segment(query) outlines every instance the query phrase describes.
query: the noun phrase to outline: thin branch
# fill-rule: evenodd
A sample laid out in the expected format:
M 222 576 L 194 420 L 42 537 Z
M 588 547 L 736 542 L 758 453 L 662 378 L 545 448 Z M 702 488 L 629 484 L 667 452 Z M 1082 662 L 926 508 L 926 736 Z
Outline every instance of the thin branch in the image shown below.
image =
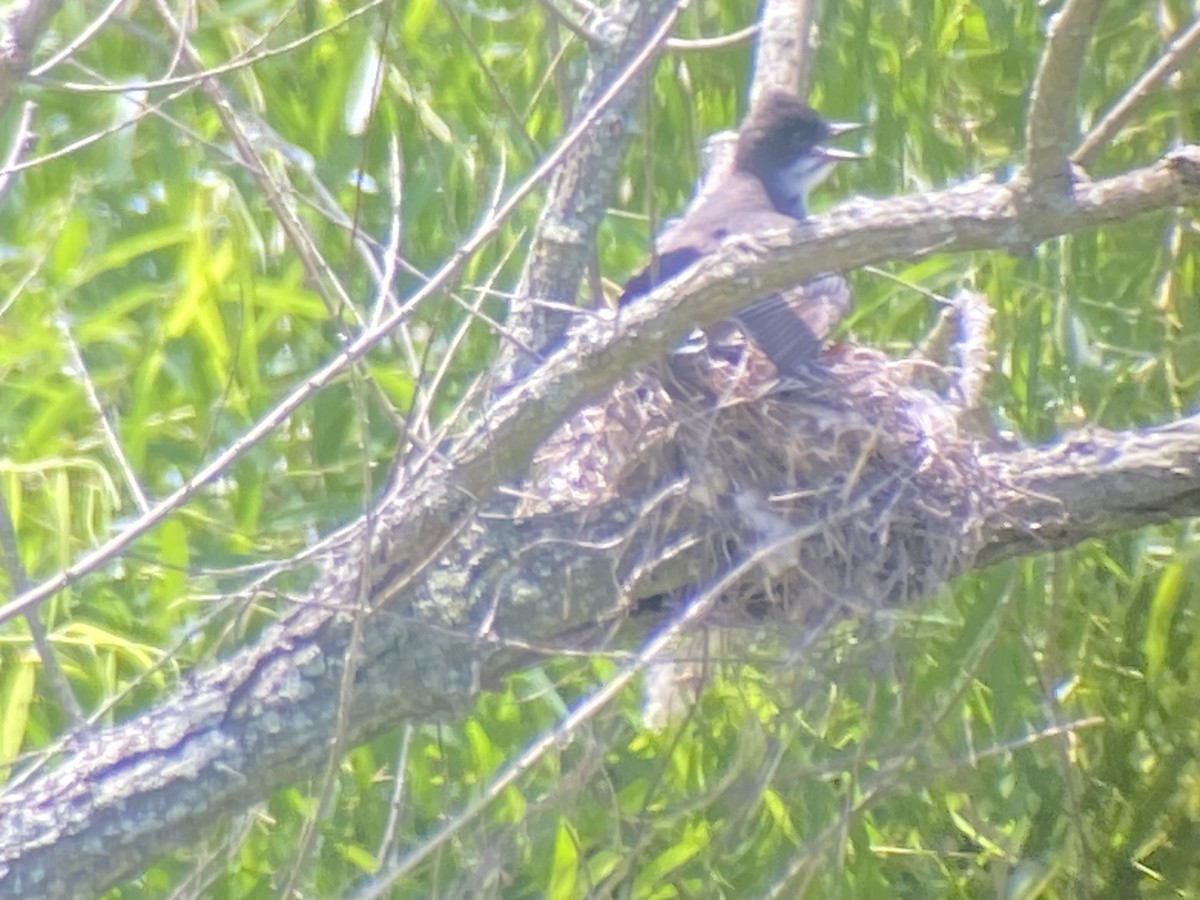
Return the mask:
M 1200 47 L 1200 19 L 1196 19 L 1189 28 L 1171 42 L 1166 51 L 1135 81 L 1121 98 L 1088 133 L 1071 156 L 1072 162 L 1082 166 L 1089 164 L 1097 153 L 1106 146 L 1123 127 L 1136 108 L 1151 94 L 1158 83 L 1180 68 Z
M 1051 18 L 1047 41 L 1032 88 L 1026 132 L 1028 178 L 1032 183 L 1045 186 L 1051 182 L 1058 182 L 1050 187 L 1060 194 L 1066 188 L 1069 149 L 1077 137 L 1076 91 L 1083 62 L 1103 0 L 1067 0 L 1062 9 Z
M 126 92 L 178 86 L 189 88 L 194 87 L 198 74 L 213 78 L 241 70 L 251 68 L 265 60 L 279 56 L 284 56 L 317 41 L 321 38 L 344 28 L 358 18 L 378 7 L 395 0 L 368 0 L 362 5 L 345 13 L 340 19 L 307 32 L 293 41 L 255 53 L 253 51 L 265 37 L 258 39 L 228 62 L 218 66 L 204 68 L 202 72 L 146 81 L 123 81 L 117 84 L 100 81 L 93 83 L 64 81 L 59 82 L 43 77 L 38 82 L 78 93 L 121 94 Z M 40 75 L 48 69 L 44 63 L 32 71 L 31 75 Z M 139 32 L 138 38 L 145 41 L 149 36 L 144 32 Z
M 388 816 L 381 836 L 376 854 L 377 859 L 382 862 L 390 857 L 406 801 L 405 794 L 408 761 L 411 741 L 414 730 L 413 725 L 404 725 L 402 731 L 394 764 L 393 788 L 388 809 Z
M 121 442 L 107 416 L 93 380 L 84 360 L 80 349 L 72 333 L 65 312 L 55 316 L 55 321 L 79 383 L 82 387 L 87 404 L 95 417 L 101 433 L 103 443 L 121 475 L 139 513 L 145 514 L 151 505 L 122 447 Z
M 556 22 L 587 44 L 593 44 L 596 39 L 581 22 L 577 22 L 574 18 L 559 8 L 555 0 L 538 0 L 538 5 L 546 12 L 546 20 Z M 598 11 L 594 7 L 576 10 L 586 19 L 592 19 Z
M 606 210 L 618 170 L 629 117 L 638 97 L 637 86 L 671 32 L 683 3 L 678 0 L 614 4 L 607 12 L 612 31 L 619 29 L 617 40 L 596 55 L 599 63 L 582 91 L 576 108 L 578 119 L 599 124 L 555 171 L 510 314 L 510 331 L 517 343 L 539 348 L 552 344 L 561 336 L 571 318 L 568 312 L 556 312 L 541 302 L 572 303 L 591 255 L 594 235 Z M 507 349 L 496 368 L 498 384 L 512 383 L 528 372 L 537 362 Z M 613 65 L 628 58 L 628 64 Z
M 177 509 L 251 447 L 267 436 L 297 409 L 363 357 L 422 302 L 450 284 L 470 258 L 494 236 L 505 221 L 593 128 L 612 102 L 627 88 L 630 73 L 640 71 L 656 47 L 653 39 L 626 65 L 621 74 L 593 103 L 557 145 L 492 215 L 485 217 L 432 277 L 403 304 L 381 320 L 376 328 L 367 329 L 338 352 L 329 363 L 314 372 L 245 433 L 145 515 L 59 573 L 0 608 L 0 621 L 26 610 L 116 557 L 119 553 Z M 485 489 L 503 479 L 504 472 L 497 471 Z
M 737 46 L 753 39 L 760 31 L 760 24 L 756 22 L 737 31 L 722 35 L 704 38 L 669 38 L 666 45 L 669 50 L 679 52 L 688 52 L 709 51 Z
M 63 46 L 48 59 L 29 72 L 31 76 L 39 76 L 49 71 L 65 60 L 71 57 L 98 33 L 103 26 L 113 19 L 120 8 L 125 4 L 125 0 L 110 0 L 109 5 L 90 20 L 82 31 Z
M 542 151 L 533 137 L 529 134 L 525 120 L 514 106 L 508 91 L 498 82 L 491 66 L 489 66 L 477 44 L 463 24 L 452 3 L 444 3 L 442 8 L 468 51 L 487 84 L 491 94 L 510 121 L 516 142 L 524 145 L 531 159 L 536 159 Z M 484 96 L 475 98 L 478 105 L 491 107 Z
M 152 114 L 164 115 L 161 111 L 163 107 L 194 89 L 195 84 L 191 83 L 155 102 L 139 102 L 135 98 L 129 97 L 138 107 L 137 111 L 102 129 L 97 129 L 81 138 L 64 146 L 33 157 L 22 160 L 14 159 L 0 171 L 0 177 L 4 177 L 40 166 L 47 162 L 66 157 L 119 132 L 136 127 L 140 120 Z
M 33 114 L 37 106 L 31 101 L 27 101 L 23 105 L 11 138 L 8 152 L 0 166 L 0 198 L 2 198 L 8 187 L 13 173 L 18 165 L 20 158 L 32 144 L 33 134 L 31 126 Z
M 334 270 L 323 257 L 315 241 L 291 202 L 291 190 L 285 190 L 269 173 L 238 113 L 224 90 L 216 80 L 203 74 L 204 66 L 197 51 L 188 39 L 183 24 L 178 21 L 165 2 L 157 2 L 155 6 L 168 31 L 176 37 L 189 67 L 198 72 L 198 86 L 211 103 L 224 129 L 237 149 L 242 162 L 261 188 L 263 196 L 300 260 L 310 283 L 320 296 L 331 316 L 337 318 L 343 311 L 350 314 L 359 326 L 363 325 L 361 314 L 340 281 L 332 275 Z

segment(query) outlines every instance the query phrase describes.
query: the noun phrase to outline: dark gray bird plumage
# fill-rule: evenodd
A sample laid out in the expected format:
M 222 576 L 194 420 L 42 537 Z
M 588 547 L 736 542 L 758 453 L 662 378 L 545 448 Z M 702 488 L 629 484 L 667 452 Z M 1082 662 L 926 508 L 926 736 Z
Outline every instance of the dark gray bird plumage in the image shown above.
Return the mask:
M 838 160 L 860 158 L 858 154 L 822 146 L 822 142 L 858 126 L 829 123 L 798 99 L 779 90 L 766 94 L 739 129 L 733 169 L 724 181 L 657 240 L 656 262 L 628 280 L 618 301 L 622 305 L 665 282 L 716 249 L 728 236 L 786 229 L 805 216 L 808 194 L 828 173 Z M 820 351 L 822 341 L 850 306 L 849 286 L 840 275 L 824 275 L 781 295 L 773 295 L 752 303 L 732 317 L 751 337 L 781 375 L 805 377 Z

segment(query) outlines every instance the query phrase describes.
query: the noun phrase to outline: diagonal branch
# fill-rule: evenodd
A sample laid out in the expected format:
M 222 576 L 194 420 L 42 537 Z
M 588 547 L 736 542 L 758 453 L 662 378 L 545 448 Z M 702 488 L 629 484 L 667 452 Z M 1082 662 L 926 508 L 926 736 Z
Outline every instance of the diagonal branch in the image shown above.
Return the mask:
M 534 361 L 517 356 L 514 347 L 542 348 L 561 337 L 570 317 L 567 308 L 573 303 L 583 272 L 592 254 L 595 234 L 613 192 L 632 111 L 639 96 L 638 86 L 670 34 L 682 4 L 672 1 L 617 3 L 608 11 L 608 21 L 592 30 L 595 34 L 615 33 L 619 36 L 593 53 L 595 67 L 576 104 L 577 117 L 594 116 L 596 124 L 555 171 L 508 321 L 514 338 L 500 361 L 498 382 L 510 383 L 532 368 Z M 596 101 L 616 88 L 620 90 L 597 116 Z M 542 305 L 545 300 L 560 306 Z
M 190 479 L 122 531 L 54 576 L 0 607 L 0 622 L 36 606 L 41 601 L 113 559 L 220 474 L 245 451 L 263 439 L 297 409 L 363 357 L 393 329 L 406 320 L 414 308 L 453 282 L 472 255 L 491 240 L 497 229 L 544 180 L 596 126 L 602 113 L 621 95 L 626 83 L 623 69 L 618 66 L 614 84 L 608 86 L 532 173 L 493 211 L 408 301 L 341 348 L 327 364 L 309 375 L 299 387 L 285 397 L 229 447 L 197 471 Z M 626 67 L 633 72 L 644 62 L 648 47 Z M 490 481 L 492 486 L 504 478 L 501 472 Z
M 1163 54 L 1134 82 L 1120 99 L 1091 130 L 1071 156 L 1072 162 L 1084 166 L 1088 165 L 1094 157 L 1120 130 L 1134 111 L 1150 94 L 1157 83 L 1176 71 L 1193 55 L 1200 49 L 1200 18 L 1174 40 Z
M 11 785 L 0 798 L 0 894 L 28 897 L 93 894 L 177 847 L 189 846 L 219 814 L 243 810 L 278 787 L 319 771 L 340 714 L 349 745 L 401 724 L 459 714 L 485 684 L 529 663 L 532 647 L 582 646 L 578 636 L 627 617 L 637 598 L 613 585 L 645 584 L 635 571 L 648 559 L 671 557 L 652 580 L 656 593 L 695 584 L 706 528 L 701 520 L 672 519 L 670 533 L 661 532 L 643 497 L 624 497 L 587 509 L 517 520 L 477 515 L 478 504 L 526 464 L 538 444 L 565 416 L 671 345 L 692 322 L 719 320 L 756 291 L 770 292 L 832 265 L 846 267 L 942 250 L 1022 246 L 1068 231 L 1200 199 L 1200 149 L 1192 146 L 1148 168 L 1105 181 L 1082 184 L 1061 208 L 1034 207 L 1016 186 L 978 183 L 935 194 L 856 204 L 758 242 L 732 240 L 709 270 L 685 274 L 624 311 L 619 321 L 589 322 L 523 384 L 493 404 L 480 427 L 456 446 L 453 465 L 431 467 L 408 485 L 401 485 L 364 519 L 339 536 L 303 607 L 230 659 L 194 676 L 170 697 L 126 723 L 104 731 L 75 733 L 62 748 L 58 768 Z M 963 567 L 1058 546 L 1098 533 L 1200 512 L 1200 427 L 1195 419 L 1130 435 L 1093 432 L 1055 447 L 979 456 L 981 483 L 999 485 L 977 541 L 973 535 Z M 355 606 L 364 583 L 374 612 L 355 655 L 355 693 L 348 707 L 340 703 L 348 648 L 355 639 Z M 656 623 L 647 617 L 630 623 L 645 631 Z M 639 548 L 631 560 L 612 548 Z M 679 542 L 679 529 L 698 537 Z

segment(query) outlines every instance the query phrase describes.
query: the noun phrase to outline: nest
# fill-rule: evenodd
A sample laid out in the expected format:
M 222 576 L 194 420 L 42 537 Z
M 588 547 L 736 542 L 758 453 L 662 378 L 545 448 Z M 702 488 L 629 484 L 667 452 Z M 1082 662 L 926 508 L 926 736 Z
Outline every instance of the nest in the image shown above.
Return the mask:
M 986 438 L 968 428 L 986 361 L 987 306 L 977 295 L 960 295 L 927 353 L 898 360 L 868 348 L 844 344 L 825 351 L 805 381 L 781 380 L 767 361 L 736 331 L 693 352 L 679 354 L 620 383 L 605 401 L 576 415 L 541 449 L 525 489 L 524 514 L 593 507 L 610 501 L 650 495 L 669 480 L 686 485 L 654 508 L 658 522 L 687 523 L 700 549 L 694 570 L 711 580 L 739 565 L 747 572 L 724 595 L 709 621 L 726 626 L 785 621 L 811 626 L 903 604 L 928 594 L 969 565 L 977 551 L 988 486 L 978 458 Z M 665 525 L 643 530 L 649 543 L 667 535 Z

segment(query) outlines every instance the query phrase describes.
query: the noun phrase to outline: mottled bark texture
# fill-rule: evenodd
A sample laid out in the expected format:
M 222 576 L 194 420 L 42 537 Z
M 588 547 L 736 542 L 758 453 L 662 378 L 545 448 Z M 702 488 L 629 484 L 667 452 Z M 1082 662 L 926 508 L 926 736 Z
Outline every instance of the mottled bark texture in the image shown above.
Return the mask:
M 1148 168 L 1102 182 L 1078 184 L 1055 205 L 1031 204 L 1023 185 L 978 182 L 937 194 L 853 205 L 763 240 L 733 242 L 704 270 L 682 276 L 611 318 L 584 321 L 556 355 L 494 402 L 446 460 L 403 473 L 387 498 L 337 539 L 298 609 L 237 655 L 195 676 L 170 697 L 118 727 L 74 733 L 44 769 L 8 786 L 0 802 L 0 895 L 27 897 L 89 896 L 174 849 L 190 845 L 223 814 L 235 813 L 319 769 L 339 720 L 350 745 L 399 724 L 460 714 L 482 687 L 541 652 L 601 646 L 620 624 L 635 635 L 656 625 L 675 603 L 732 566 L 751 562 L 713 614 L 723 621 L 787 619 L 810 627 L 884 604 L 909 603 L 964 568 L 1070 544 L 1087 537 L 1200 512 L 1200 418 L 1132 433 L 1086 432 L 1045 448 L 1009 449 L 972 430 L 970 402 L 979 354 L 977 337 L 953 339 L 940 359 L 892 360 L 866 348 L 845 347 L 827 356 L 825 377 L 814 385 L 779 384 L 751 348 L 730 343 L 693 359 L 653 365 L 694 322 L 711 323 L 753 298 L 827 271 L 940 250 L 1028 247 L 1054 235 L 1200 198 L 1200 150 L 1190 146 Z M 517 518 L 495 490 L 519 474 L 541 445 Z M 354 644 L 350 706 L 339 710 L 343 671 Z M 969 301 L 960 309 L 961 331 L 973 332 Z M 580 476 L 597 479 L 578 493 Z

